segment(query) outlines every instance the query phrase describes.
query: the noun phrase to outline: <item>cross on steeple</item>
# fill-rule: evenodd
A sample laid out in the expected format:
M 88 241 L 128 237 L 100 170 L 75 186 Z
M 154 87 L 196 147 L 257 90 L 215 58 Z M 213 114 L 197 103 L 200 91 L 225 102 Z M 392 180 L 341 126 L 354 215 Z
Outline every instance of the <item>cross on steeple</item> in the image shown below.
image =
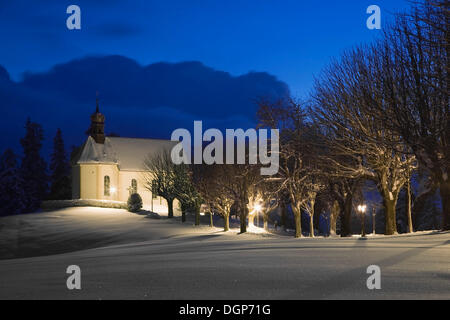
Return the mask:
M 100 92 L 96 91 L 96 113 L 100 113 L 99 110 L 99 93 Z

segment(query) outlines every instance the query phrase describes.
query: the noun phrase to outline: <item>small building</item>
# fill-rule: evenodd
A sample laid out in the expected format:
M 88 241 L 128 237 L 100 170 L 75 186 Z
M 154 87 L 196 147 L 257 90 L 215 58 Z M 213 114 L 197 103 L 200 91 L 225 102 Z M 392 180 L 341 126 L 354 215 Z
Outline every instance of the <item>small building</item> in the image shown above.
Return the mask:
M 127 202 L 130 193 L 137 193 L 141 195 L 145 209 L 161 214 L 167 214 L 168 210 L 167 203 L 163 198 L 153 194 L 148 188 L 149 173 L 145 169 L 144 160 L 170 150 L 177 143 L 169 140 L 114 137 L 106 137 L 104 132 L 105 116 L 99 112 L 98 100 L 96 112 L 91 115 L 91 125 L 88 132 L 89 136 L 83 145 L 72 168 L 72 198 L 77 199 Z M 179 203 L 174 200 L 174 215 L 180 215 Z

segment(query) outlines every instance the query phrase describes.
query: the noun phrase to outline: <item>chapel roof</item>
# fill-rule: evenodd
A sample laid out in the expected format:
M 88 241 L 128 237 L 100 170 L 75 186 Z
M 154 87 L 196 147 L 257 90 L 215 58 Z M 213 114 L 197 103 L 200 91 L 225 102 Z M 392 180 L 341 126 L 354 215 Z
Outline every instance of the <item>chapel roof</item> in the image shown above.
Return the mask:
M 120 137 L 106 137 L 104 144 L 96 143 L 92 137 L 88 137 L 77 163 L 80 164 L 92 163 L 117 164 L 120 170 L 133 171 L 141 171 L 145 170 L 144 162 L 147 158 L 155 156 L 163 152 L 170 152 L 171 150 L 178 142 L 169 140 L 151 139 L 126 138 Z

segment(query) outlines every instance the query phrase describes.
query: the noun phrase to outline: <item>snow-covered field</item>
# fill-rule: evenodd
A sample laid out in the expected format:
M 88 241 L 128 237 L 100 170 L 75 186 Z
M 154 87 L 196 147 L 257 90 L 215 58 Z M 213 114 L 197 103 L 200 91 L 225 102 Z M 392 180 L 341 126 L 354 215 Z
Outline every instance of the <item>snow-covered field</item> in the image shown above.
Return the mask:
M 335 238 L 297 239 L 280 235 L 260 234 L 237 234 L 236 230 L 225 234 L 219 228 L 193 227 L 191 220 L 184 225 L 178 219 L 170 220 L 129 213 L 123 210 L 96 208 L 69 208 L 56 211 L 0 218 L 0 299 L 26 298 L 31 299 L 213 299 L 309 299 L 313 298 L 338 299 L 344 298 L 367 299 L 415 299 L 424 298 L 450 299 L 450 233 L 426 233 L 397 237 L 376 237 L 367 239 L 349 238 L 345 239 Z M 66 267 L 77 264 L 81 269 L 81 290 L 68 290 L 66 286 Z M 370 291 L 366 286 L 367 275 L 366 270 L 369 265 L 378 265 L 381 269 L 381 290 Z

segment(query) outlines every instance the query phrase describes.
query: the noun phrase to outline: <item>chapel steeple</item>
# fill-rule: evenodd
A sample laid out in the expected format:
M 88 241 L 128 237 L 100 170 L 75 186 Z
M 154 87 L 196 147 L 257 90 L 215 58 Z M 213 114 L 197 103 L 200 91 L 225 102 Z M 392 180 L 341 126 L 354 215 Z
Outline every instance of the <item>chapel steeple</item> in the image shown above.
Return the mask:
M 105 116 L 99 112 L 99 100 L 97 96 L 96 103 L 96 112 L 91 115 L 91 124 L 89 130 L 89 135 L 94 139 L 96 143 L 100 144 L 104 144 L 105 140 L 104 126 L 105 120 Z

